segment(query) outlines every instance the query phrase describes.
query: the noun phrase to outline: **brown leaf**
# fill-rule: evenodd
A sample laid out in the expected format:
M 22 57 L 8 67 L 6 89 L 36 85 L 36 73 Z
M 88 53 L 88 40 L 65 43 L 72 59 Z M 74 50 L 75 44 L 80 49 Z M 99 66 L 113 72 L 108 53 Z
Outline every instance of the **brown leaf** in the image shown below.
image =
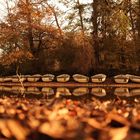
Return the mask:
M 109 130 L 109 135 L 110 135 L 112 139 L 110 140 L 124 140 L 124 138 L 126 138 L 128 130 L 129 130 L 129 128 L 127 125 L 126 127 L 118 128 L 113 128 Z
M 6 121 L 1 119 L 0 122 L 0 133 L 6 137 L 6 138 L 10 138 L 12 135 L 6 124 Z
M 61 125 L 61 123 L 57 121 L 53 121 L 52 123 L 47 123 L 49 122 L 44 123 L 40 126 L 39 131 L 50 136 L 57 138 L 61 138 L 65 132 L 65 128 Z
M 89 125 L 97 129 L 102 129 L 103 128 L 103 124 L 98 122 L 98 121 L 92 118 L 93 119 L 89 118 L 87 119 L 83 119 L 83 121 L 88 123 Z
M 25 140 L 27 135 L 28 135 L 28 131 L 29 133 L 28 129 L 27 129 L 22 126 L 21 127 L 21 123 L 20 125 L 17 121 L 13 120 L 7 120 L 6 124 L 7 122 L 7 126 L 10 131 L 15 138 L 21 140 Z
M 129 126 L 130 124 L 130 123 L 127 119 L 120 115 L 116 114 L 112 112 L 107 115 L 106 123 L 108 123 L 108 124 L 112 122 L 113 121 L 117 123 L 117 121 L 120 125 L 121 124 L 125 126 Z

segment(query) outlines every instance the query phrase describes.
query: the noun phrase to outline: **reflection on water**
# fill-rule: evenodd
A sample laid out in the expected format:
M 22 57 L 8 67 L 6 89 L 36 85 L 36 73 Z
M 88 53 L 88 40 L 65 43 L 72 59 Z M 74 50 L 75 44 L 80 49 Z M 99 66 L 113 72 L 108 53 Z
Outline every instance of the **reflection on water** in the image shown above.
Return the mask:
M 35 87 L 27 87 L 27 92 L 39 92 L 40 91 L 39 88 Z
M 130 96 L 133 96 L 140 95 L 140 88 L 137 88 L 130 90 Z
M 22 94 L 27 90 L 23 87 L 19 86 L 12 86 L 11 89 L 12 91 L 11 92 L 16 94 L 21 93 Z
M 129 89 L 127 88 L 117 88 L 114 90 L 114 94 L 118 96 L 124 96 L 129 97 L 130 96 Z
M 55 93 L 53 89 L 54 88 L 47 87 L 43 87 L 41 90 L 42 94 L 47 95 L 48 96 L 56 94 Z
M 128 89 L 130 88 L 117 88 L 114 90 L 114 94 L 118 96 L 123 96 L 127 97 L 138 96 L 140 95 L 140 88 Z
M 7 91 L 11 91 L 12 88 L 10 87 L 2 87 L 2 90 Z
M 65 88 L 61 87 L 63 88 L 57 88 L 56 93 L 57 94 L 63 96 L 71 96 L 71 93 L 69 89 L 64 87 Z
M 41 94 L 40 89 L 36 87 L 27 87 L 25 91 L 23 92 L 26 94 L 33 94 L 37 95 Z
M 91 94 L 97 96 L 101 97 L 106 96 L 106 90 L 103 88 L 92 88 L 91 90 Z
M 83 87 L 81 88 L 77 88 L 73 90 L 72 94 L 75 96 L 81 96 L 89 93 L 89 89 L 85 87 L 86 88 Z
M 42 97 L 48 96 L 59 95 L 65 97 L 82 97 L 86 95 L 97 97 L 102 97 L 102 99 L 109 98 L 113 98 L 117 96 L 120 97 L 124 97 L 128 98 L 138 96 L 140 96 L 140 88 L 123 88 L 125 87 L 109 88 L 95 87 L 91 88 L 83 87 L 74 88 L 58 87 L 59 88 L 43 87 L 40 88 L 36 87 L 28 87 L 14 86 L 0 86 L 0 92 L 4 94 L 8 95 L 7 93 L 19 94 L 21 93 L 25 95 L 31 95 L 29 94 L 38 95 L 43 95 Z

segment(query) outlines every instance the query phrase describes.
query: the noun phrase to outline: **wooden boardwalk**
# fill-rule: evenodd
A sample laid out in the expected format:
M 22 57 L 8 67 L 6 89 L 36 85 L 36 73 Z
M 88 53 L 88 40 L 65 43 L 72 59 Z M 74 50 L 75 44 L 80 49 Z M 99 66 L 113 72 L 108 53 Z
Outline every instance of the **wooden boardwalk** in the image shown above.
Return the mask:
M 33 83 L 29 82 L 24 82 L 23 85 L 25 87 L 123 87 L 136 88 L 140 88 L 140 84 L 136 83 L 121 84 L 109 83 L 96 84 L 94 83 L 83 83 L 69 82 L 65 83 L 53 82 L 31 82 Z M 21 86 L 21 83 L 3 82 L 5 83 L 0 83 L 0 86 Z

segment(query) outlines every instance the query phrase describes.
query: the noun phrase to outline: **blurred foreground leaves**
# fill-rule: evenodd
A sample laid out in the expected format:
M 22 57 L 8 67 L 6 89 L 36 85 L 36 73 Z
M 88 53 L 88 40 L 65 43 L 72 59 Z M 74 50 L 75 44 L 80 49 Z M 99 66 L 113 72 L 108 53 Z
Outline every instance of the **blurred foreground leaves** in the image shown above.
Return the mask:
M 41 139 L 77 139 L 90 140 L 95 139 L 104 140 L 108 139 L 109 140 L 125 140 L 140 139 L 140 110 L 139 112 L 140 104 L 140 98 L 135 98 L 131 100 L 121 99 L 118 98 L 110 100 L 112 99 L 102 101 L 93 97 L 91 98 L 80 98 L 80 100 L 76 99 L 56 98 L 58 99 L 50 98 L 42 98 L 38 99 L 36 98 L 18 97 L 14 95 L 9 96 L 2 96 L 0 99 L 0 138 L 7 139 L 15 139 L 26 140 L 30 139 L 34 140 Z

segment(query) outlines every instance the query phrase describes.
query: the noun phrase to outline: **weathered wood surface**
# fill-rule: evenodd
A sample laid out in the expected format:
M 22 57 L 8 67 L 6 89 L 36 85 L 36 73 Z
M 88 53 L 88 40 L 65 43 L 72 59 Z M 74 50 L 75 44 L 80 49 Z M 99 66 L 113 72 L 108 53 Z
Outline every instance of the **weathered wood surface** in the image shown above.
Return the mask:
M 39 87 L 123 87 L 136 88 L 140 88 L 140 84 L 134 83 L 123 84 L 107 83 L 98 84 L 92 83 L 81 83 L 69 82 L 65 83 L 53 82 L 47 82 L 49 83 L 45 82 L 31 82 L 33 83 L 29 82 L 25 82 L 24 81 L 23 86 L 28 87 L 28 86 Z M 16 83 L 7 82 L 3 83 L 0 83 L 0 86 L 21 86 L 21 83 Z

